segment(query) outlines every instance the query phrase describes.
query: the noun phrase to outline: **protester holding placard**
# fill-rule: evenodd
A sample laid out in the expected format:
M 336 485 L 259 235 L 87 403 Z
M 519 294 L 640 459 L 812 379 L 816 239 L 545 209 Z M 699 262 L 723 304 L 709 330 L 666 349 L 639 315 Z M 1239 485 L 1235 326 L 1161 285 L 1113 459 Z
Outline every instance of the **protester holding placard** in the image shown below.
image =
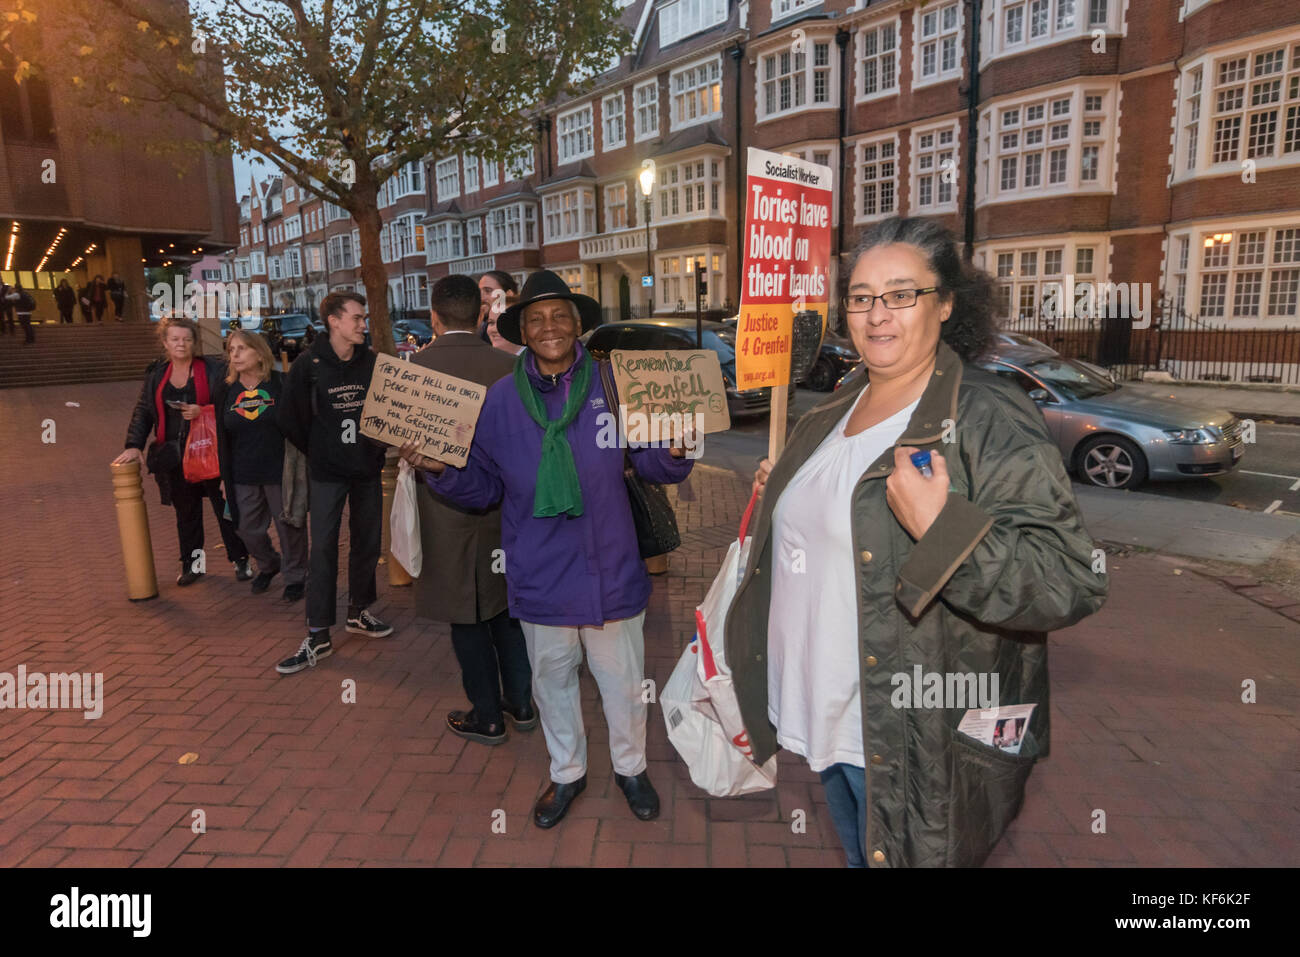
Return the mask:
M 657 817 L 660 802 L 646 774 L 643 623 L 651 588 L 638 548 L 624 475 L 624 451 L 608 427 L 618 398 L 606 395 L 596 364 L 578 341 L 579 333 L 599 323 L 599 305 L 589 297 L 573 293 L 559 276 L 545 269 L 529 277 L 518 303 L 501 314 L 498 328 L 508 340 L 528 347 L 516 360 L 513 375 L 489 389 L 465 468 L 450 468 L 416 454 L 413 443 L 403 447 L 403 457 L 427 472 L 430 489 L 466 508 L 484 508 L 502 502 L 502 538 L 511 614 L 521 619 L 532 667 L 534 690 L 551 759 L 550 784 L 533 811 L 536 825 L 554 827 L 586 785 L 587 755 L 578 679 L 583 647 L 599 689 L 608 727 L 615 779 L 638 819 Z M 693 467 L 682 446 L 627 449 L 637 473 L 652 482 L 679 483 Z
M 200 330 L 193 320 L 177 316 L 161 321 L 158 329 L 165 356 L 150 365 L 128 428 L 124 452 L 115 459 L 113 465 L 133 461 L 144 463 L 157 481 L 163 504 L 175 507 L 181 569 L 176 584 L 189 587 L 205 573 L 203 503 L 206 498 L 216 517 L 228 558 L 234 563 L 236 580 L 247 581 L 253 577 L 249 564 L 249 554 L 233 523 L 225 517 L 226 505 L 219 477 L 197 482 L 187 481 L 182 466 L 191 422 L 199 417 L 203 406 L 210 405 L 226 373 L 223 362 L 196 354 Z M 143 451 L 149 445 L 147 456 Z
M 450 731 L 469 740 L 494 746 L 506 740 L 506 717 L 521 731 L 532 731 L 539 721 L 531 696 L 531 673 L 525 640 L 517 620 L 508 611 L 506 580 L 501 563 L 501 507 L 466 510 L 421 484 L 417 497 L 423 561 L 415 586 L 415 610 L 420 617 L 449 622 L 454 653 L 461 669 L 463 686 L 472 707 L 467 711 L 451 711 L 445 719 Z M 431 320 L 437 335 L 432 344 L 411 359 L 414 364 L 488 386 L 510 375 L 515 362 L 508 355 L 484 343 L 474 332 L 480 312 L 479 289 L 468 276 L 452 275 L 438 280 L 430 290 Z
M 319 336 L 291 367 L 280 411 L 281 429 L 308 458 L 310 559 L 306 595 L 308 633 L 295 654 L 276 665 L 280 674 L 292 674 L 314 665 L 333 651 L 329 629 L 336 623 L 339 536 L 344 502 L 349 508 L 349 602 L 345 630 L 373 638 L 389 636 L 394 629 L 371 614 L 368 607 L 376 601 L 376 569 L 382 546 L 382 494 L 380 478 L 385 459 L 384 447 L 361 433 L 361 412 L 377 356 L 365 343 L 367 316 L 365 297 L 353 291 L 336 291 L 325 296 L 319 309 L 329 335 Z
M 754 480 L 764 494 L 745 573 L 726 620 L 726 651 L 754 759 L 761 765 L 781 746 L 803 756 L 824 781 L 831 815 L 852 866 L 956 866 L 980 864 L 1018 811 L 1032 763 L 1049 750 L 1046 632 L 1072 624 L 1101 607 L 1107 591 L 1057 448 L 1038 409 L 1017 386 L 968 364 L 992 342 L 991 278 L 964 262 L 951 235 L 938 221 L 892 217 L 866 231 L 856 251 L 842 308 L 868 373 L 866 384 L 834 395 L 800 420 L 774 468 L 765 460 Z M 957 731 L 965 705 L 941 699 L 898 704 L 896 677 L 913 672 L 997 679 L 1001 705 L 1037 705 L 1016 754 L 1001 750 Z M 929 453 L 929 476 L 912 454 Z

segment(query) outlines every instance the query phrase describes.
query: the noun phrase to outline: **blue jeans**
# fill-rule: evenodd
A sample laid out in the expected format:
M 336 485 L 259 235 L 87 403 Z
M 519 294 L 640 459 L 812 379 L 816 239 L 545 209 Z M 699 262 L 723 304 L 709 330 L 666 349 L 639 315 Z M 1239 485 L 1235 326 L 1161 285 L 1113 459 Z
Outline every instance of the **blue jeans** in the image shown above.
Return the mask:
M 867 868 L 865 843 L 866 829 L 865 768 L 845 763 L 837 763 L 819 773 L 826 792 L 831 817 L 845 851 L 849 868 Z

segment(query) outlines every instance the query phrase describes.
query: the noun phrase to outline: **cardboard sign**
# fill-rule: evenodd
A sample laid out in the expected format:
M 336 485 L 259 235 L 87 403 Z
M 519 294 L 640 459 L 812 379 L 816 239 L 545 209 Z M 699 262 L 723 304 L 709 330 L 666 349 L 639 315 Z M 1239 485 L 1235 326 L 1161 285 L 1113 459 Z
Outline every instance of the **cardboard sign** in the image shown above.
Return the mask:
M 819 312 L 824 329 L 828 305 L 832 210 L 831 168 L 752 148 L 747 152 L 746 213 L 746 241 L 736 348 L 738 389 L 789 385 L 791 346 L 795 313 Z
M 694 421 L 707 433 L 726 431 L 730 426 L 727 398 L 718 354 L 710 349 L 697 350 L 612 350 L 610 358 L 620 402 L 625 439 L 631 442 L 650 442 L 680 436 L 684 416 L 702 416 Z
M 457 467 L 466 465 L 476 423 L 486 394 L 486 387 L 463 379 L 437 372 L 383 355 L 378 355 L 361 415 L 361 434 L 395 447 L 412 440 L 421 441 L 420 454 Z

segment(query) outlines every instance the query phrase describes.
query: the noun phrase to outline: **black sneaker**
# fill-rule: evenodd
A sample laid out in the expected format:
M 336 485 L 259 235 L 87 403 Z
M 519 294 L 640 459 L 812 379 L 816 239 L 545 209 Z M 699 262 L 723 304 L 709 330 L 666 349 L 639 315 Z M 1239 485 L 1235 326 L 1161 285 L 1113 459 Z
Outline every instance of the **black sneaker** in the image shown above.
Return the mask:
M 264 593 L 268 590 L 273 579 L 278 571 L 264 572 L 261 572 L 253 579 L 251 588 L 252 594 L 260 594 Z
M 235 577 L 237 581 L 249 581 L 254 577 L 250 565 L 248 557 L 244 559 L 233 563 L 235 570 Z
M 279 663 L 276 667 L 277 672 L 287 675 L 292 674 L 310 667 L 314 667 L 319 660 L 332 654 L 332 646 L 328 629 L 310 634 L 303 641 L 297 653 Z
M 369 613 L 368 609 L 356 610 L 350 607 L 345 628 L 349 632 L 359 634 L 374 638 L 381 638 L 389 635 L 394 631 L 393 627 L 381 621 Z
M 300 600 L 304 597 L 305 587 L 303 583 L 286 585 L 282 595 L 282 601 L 287 602 L 294 602 Z

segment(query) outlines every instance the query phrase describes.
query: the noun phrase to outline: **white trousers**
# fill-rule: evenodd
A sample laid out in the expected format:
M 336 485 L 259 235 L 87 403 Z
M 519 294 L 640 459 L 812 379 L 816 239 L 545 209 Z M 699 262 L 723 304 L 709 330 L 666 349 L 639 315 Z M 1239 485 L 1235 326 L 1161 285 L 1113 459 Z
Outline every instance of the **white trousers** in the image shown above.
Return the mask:
M 644 611 L 633 618 L 607 622 L 601 627 L 560 627 L 521 622 L 532 670 L 533 690 L 551 760 L 550 775 L 555 783 L 572 783 L 587 774 L 587 742 L 582 718 L 578 669 L 585 645 L 589 669 L 597 682 L 608 727 L 611 756 L 615 773 L 633 777 L 646 769 L 645 741 L 648 706 L 643 700 L 644 644 Z

